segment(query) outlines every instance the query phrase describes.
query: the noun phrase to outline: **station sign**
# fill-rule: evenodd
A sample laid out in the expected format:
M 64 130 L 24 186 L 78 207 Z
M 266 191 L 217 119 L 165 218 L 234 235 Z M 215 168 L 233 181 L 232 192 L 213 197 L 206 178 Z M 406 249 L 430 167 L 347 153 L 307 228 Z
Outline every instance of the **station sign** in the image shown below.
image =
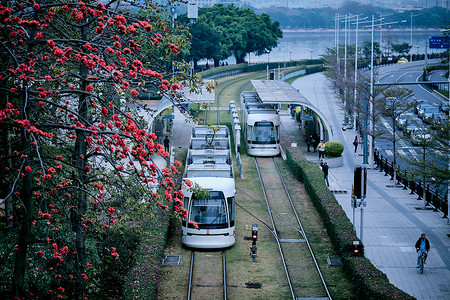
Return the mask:
M 445 36 L 433 36 L 429 38 L 429 48 L 432 49 L 449 49 L 449 37 Z
M 301 116 L 301 120 L 310 121 L 314 120 L 313 119 L 313 116 Z

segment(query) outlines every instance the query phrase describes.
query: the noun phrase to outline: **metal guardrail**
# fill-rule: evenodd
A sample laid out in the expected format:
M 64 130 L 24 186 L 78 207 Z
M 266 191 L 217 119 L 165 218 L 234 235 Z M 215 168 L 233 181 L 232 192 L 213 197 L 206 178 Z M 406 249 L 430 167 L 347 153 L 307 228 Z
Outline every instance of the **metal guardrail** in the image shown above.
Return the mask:
M 230 101 L 229 107 L 230 115 L 230 119 L 232 127 L 235 149 L 237 163 L 239 170 L 240 177 L 242 178 L 242 165 L 240 155 L 240 151 L 241 147 L 240 143 L 241 139 L 241 129 L 239 121 L 239 117 L 237 111 L 234 101 Z
M 404 189 L 410 189 L 410 194 L 418 194 L 418 200 L 425 199 L 427 205 L 433 206 L 435 211 L 440 211 L 444 214 L 443 218 L 448 218 L 448 203 L 447 194 L 443 195 L 439 194 L 437 190 L 430 188 L 429 184 L 424 187 L 423 183 L 412 179 L 413 178 L 412 173 L 402 169 L 397 165 L 397 177 L 396 175 L 397 180 L 396 184 L 402 184 Z M 379 150 L 375 149 L 374 161 L 380 171 L 385 173 L 385 176 L 391 176 L 391 180 L 394 180 L 394 169 L 393 164 L 381 155 Z

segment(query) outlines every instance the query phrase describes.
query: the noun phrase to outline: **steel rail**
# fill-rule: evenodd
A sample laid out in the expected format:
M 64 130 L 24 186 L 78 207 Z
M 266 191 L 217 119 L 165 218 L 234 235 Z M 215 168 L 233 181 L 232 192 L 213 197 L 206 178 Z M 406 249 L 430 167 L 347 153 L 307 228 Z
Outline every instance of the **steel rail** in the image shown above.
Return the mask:
M 300 228 L 303 233 L 303 236 L 305 240 L 313 260 L 326 292 L 328 299 L 332 299 L 330 294 L 328 288 L 321 271 L 314 254 L 306 234 L 300 220 L 288 190 L 282 175 L 277 164 L 275 160 L 275 158 L 272 158 L 278 173 L 281 180 L 287 196 L 290 202 L 293 211 L 297 220 L 298 224 Z
M 293 300 L 297 300 L 296 299 L 293 289 L 291 280 L 288 272 L 287 267 L 283 253 L 279 239 L 276 229 L 269 203 L 267 195 L 262 178 L 258 163 L 256 157 L 254 157 L 254 160 L 257 170 L 260 181 L 264 196 L 267 206 L 267 208 L 271 221 L 273 229 L 273 234 L 277 243 L 281 258 L 285 272 L 290 290 L 291 294 Z
M 194 263 L 195 252 L 196 251 L 192 250 L 191 255 L 191 260 L 189 276 L 188 288 L 188 292 L 187 299 L 191 300 L 192 288 L 193 271 Z M 222 254 L 223 280 L 223 286 L 224 300 L 227 300 L 227 290 L 226 271 L 226 261 L 225 250 L 222 250 Z
M 189 300 L 191 299 L 192 285 L 193 270 L 194 262 L 194 251 L 192 251 L 191 254 L 191 261 L 190 268 L 189 279 L 188 292 L 187 299 Z
M 226 265 L 225 252 L 223 249 L 222 253 L 222 257 L 223 273 L 223 282 L 224 296 L 224 300 L 227 300 L 227 290 L 226 273 Z

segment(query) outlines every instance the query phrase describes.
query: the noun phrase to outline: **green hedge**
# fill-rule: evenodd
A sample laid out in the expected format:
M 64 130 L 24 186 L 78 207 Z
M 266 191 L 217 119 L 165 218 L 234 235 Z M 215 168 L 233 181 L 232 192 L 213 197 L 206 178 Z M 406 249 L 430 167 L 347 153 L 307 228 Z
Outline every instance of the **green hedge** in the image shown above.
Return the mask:
M 344 147 L 342 143 L 337 141 L 329 141 L 325 143 L 325 155 L 328 157 L 340 157 L 342 154 L 344 150 Z
M 290 148 L 286 150 L 287 162 L 291 170 L 296 178 L 304 183 L 307 192 L 319 213 L 337 252 L 341 255 L 346 271 L 355 283 L 358 293 L 360 299 L 415 299 L 390 283 L 386 275 L 379 270 L 365 257 L 353 257 L 353 241 L 359 241 L 356 234 L 353 230 L 353 226 L 340 205 L 327 187 L 324 180 L 322 172 L 317 164 L 307 161 L 303 156 L 298 148 Z M 363 256 L 364 250 L 363 244 L 360 252 Z

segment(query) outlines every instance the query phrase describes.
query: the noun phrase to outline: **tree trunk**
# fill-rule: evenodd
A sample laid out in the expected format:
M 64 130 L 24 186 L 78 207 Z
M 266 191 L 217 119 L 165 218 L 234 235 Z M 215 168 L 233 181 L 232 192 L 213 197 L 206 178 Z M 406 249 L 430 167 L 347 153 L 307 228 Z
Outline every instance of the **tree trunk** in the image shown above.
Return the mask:
M 246 53 L 243 53 L 239 55 L 240 54 L 234 53 L 234 55 L 236 59 L 236 64 L 245 63 L 245 59 Z
M 30 229 L 31 225 L 30 223 L 32 216 L 32 177 L 30 172 L 24 172 L 24 176 L 22 180 L 22 188 L 19 195 L 13 197 L 20 197 L 21 209 L 17 209 L 15 224 L 18 224 L 19 232 L 16 250 L 15 259 L 12 291 L 14 295 L 20 298 L 25 296 L 25 270 L 26 266 L 28 245 L 30 238 Z M 21 153 L 29 154 L 31 148 L 27 138 L 27 130 L 23 129 L 21 132 L 21 142 L 23 146 Z M 24 166 L 29 166 L 29 158 L 24 158 Z M 22 103 L 21 111 L 23 112 L 25 108 Z
M 220 60 L 216 59 L 212 59 L 214 60 L 214 67 L 219 67 Z
M 84 280 L 81 275 L 85 273 L 86 259 L 86 238 L 85 231 L 82 226 L 81 219 L 85 217 L 87 206 L 87 194 L 82 190 L 80 190 L 75 193 L 76 205 L 76 209 L 72 210 L 74 223 L 73 227 L 76 237 L 77 265 L 78 274 L 77 283 L 77 298 L 85 299 L 85 287 Z M 85 158 L 87 153 L 87 147 L 85 143 L 86 136 L 85 132 L 81 130 L 77 130 L 76 133 L 77 137 L 75 143 L 74 156 L 74 162 L 77 166 L 78 172 L 76 176 L 76 181 L 79 186 L 83 187 L 87 184 L 86 167 L 86 162 Z M 81 120 L 88 120 L 88 104 L 85 93 L 79 96 L 78 113 Z M 87 78 L 89 70 L 81 63 L 79 72 L 81 78 Z M 82 40 L 87 40 L 86 28 L 83 26 L 81 29 L 81 36 Z M 81 91 L 85 91 L 88 84 L 87 80 L 82 80 L 80 86 Z

